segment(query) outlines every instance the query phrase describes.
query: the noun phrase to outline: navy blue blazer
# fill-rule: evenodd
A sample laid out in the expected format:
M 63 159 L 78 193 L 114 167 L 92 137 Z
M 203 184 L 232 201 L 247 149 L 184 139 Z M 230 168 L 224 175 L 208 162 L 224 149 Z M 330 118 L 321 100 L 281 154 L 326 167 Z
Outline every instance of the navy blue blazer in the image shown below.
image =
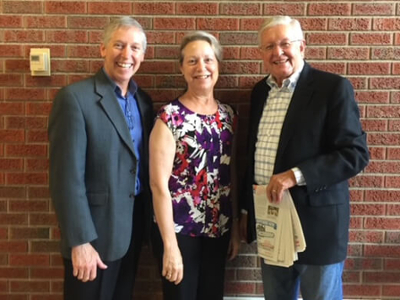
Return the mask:
M 354 98 L 354 93 L 351 83 L 341 76 L 317 70 L 305 63 L 297 84 L 283 124 L 273 173 L 277 174 L 295 167 L 300 168 L 306 181 L 306 186 L 296 186 L 290 189 L 291 194 L 302 224 L 307 246 L 305 252 L 299 254 L 298 263 L 322 265 L 343 261 L 347 253 L 348 235 L 350 210 L 348 180 L 366 167 L 369 157 L 365 133 L 362 129 L 359 118 L 359 110 Z M 256 84 L 252 91 L 248 143 L 248 164 L 240 204 L 241 208 L 248 210 L 248 243 L 256 239 L 254 205 L 252 186 L 254 182 L 254 157 L 257 138 L 258 126 L 270 88 L 264 78 Z
M 138 163 L 128 127 L 114 91 L 114 86 L 101 69 L 94 76 L 61 89 L 55 98 L 49 120 L 50 164 L 50 192 L 61 230 L 61 252 L 66 259 L 71 257 L 71 247 L 90 242 L 99 253 L 102 260 L 113 261 L 124 256 L 130 244 L 133 219 L 135 181 Z M 153 122 L 154 113 L 151 98 L 139 88 L 135 95 L 141 116 L 143 132 L 143 156 L 141 160 L 143 164 L 143 185 L 145 196 L 145 222 L 142 229 L 149 231 L 152 212 L 148 175 L 148 141 Z

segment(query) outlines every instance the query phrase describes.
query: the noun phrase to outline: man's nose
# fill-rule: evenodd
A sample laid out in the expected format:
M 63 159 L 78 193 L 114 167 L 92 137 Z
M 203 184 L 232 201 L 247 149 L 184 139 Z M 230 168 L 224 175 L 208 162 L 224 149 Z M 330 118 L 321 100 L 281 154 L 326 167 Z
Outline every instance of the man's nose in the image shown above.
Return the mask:
M 130 56 L 132 52 L 131 48 L 129 47 L 124 47 L 122 51 L 123 58 L 124 57 L 130 57 Z
M 274 46 L 272 50 L 272 53 L 276 55 L 281 55 L 283 52 L 283 50 L 279 44 L 274 44 Z

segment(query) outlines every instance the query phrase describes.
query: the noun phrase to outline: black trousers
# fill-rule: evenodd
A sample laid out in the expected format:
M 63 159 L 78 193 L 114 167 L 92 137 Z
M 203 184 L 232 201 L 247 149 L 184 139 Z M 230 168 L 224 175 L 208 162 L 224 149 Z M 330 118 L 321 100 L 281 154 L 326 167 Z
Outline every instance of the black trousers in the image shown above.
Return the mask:
M 131 242 L 127 252 L 122 258 L 111 262 L 109 261 L 103 262 L 109 267 L 105 270 L 97 268 L 97 276 L 94 281 L 82 282 L 73 276 L 73 270 L 72 261 L 68 259 L 64 259 L 65 270 L 64 285 L 64 300 L 132 300 L 133 288 L 137 271 L 143 237 L 143 230 L 142 226 L 144 201 L 140 195 L 135 197 L 135 206 L 133 216 L 133 227 L 132 231 Z
M 177 234 L 178 245 L 180 249 L 183 260 L 184 268 L 184 274 L 183 279 L 180 284 L 176 285 L 170 282 L 161 276 L 164 300 L 222 300 L 224 292 L 224 279 L 227 254 L 231 234 L 227 233 L 219 238 L 193 237 Z M 153 228 L 152 240 L 154 253 L 158 262 L 160 274 L 161 275 L 163 256 L 163 245 L 160 233 L 156 224 Z

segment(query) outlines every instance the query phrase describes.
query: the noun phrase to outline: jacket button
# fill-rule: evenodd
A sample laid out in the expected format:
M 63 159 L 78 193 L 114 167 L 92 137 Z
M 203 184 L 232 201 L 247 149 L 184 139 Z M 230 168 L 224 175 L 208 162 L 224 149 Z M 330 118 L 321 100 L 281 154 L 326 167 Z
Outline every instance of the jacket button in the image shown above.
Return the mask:
M 129 196 L 130 198 L 134 198 L 135 196 L 132 192 Z

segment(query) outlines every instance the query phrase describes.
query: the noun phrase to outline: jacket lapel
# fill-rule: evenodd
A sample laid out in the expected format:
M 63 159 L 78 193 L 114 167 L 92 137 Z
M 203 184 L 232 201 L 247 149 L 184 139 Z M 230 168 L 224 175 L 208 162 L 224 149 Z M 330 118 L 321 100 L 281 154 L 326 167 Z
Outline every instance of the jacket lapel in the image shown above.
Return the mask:
M 145 134 L 149 132 L 150 132 L 150 128 L 148 128 L 148 123 L 146 119 L 146 109 L 147 109 L 145 100 L 144 100 L 139 88 L 136 94 L 135 93 L 135 97 L 137 101 L 139 112 L 141 116 L 141 120 L 143 135 L 143 144 L 146 145 L 148 144 L 148 134 Z
M 254 154 L 255 148 L 255 144 L 257 141 L 257 137 L 259 124 L 261 119 L 268 95 L 270 88 L 266 82 L 266 76 L 263 80 L 259 88 L 252 98 L 252 104 L 251 102 L 252 108 L 251 107 L 250 125 L 249 123 L 250 129 L 249 144 L 254 146 L 251 152 Z
M 313 88 L 311 87 L 312 77 L 311 72 L 311 68 L 306 62 L 299 78 L 285 117 L 281 132 L 275 163 L 275 168 L 277 167 L 277 163 L 285 156 L 284 152 L 287 145 L 292 136 L 295 132 L 298 122 L 301 117 L 303 113 L 303 110 L 307 109 L 307 103 L 311 100 L 311 96 L 313 92 Z
M 103 72 L 105 72 L 101 69 L 95 76 L 95 92 L 100 96 L 99 103 L 102 107 L 118 133 L 123 141 L 128 147 L 134 156 L 134 151 L 133 144 L 129 130 L 126 123 L 125 118 L 117 99 L 112 85 L 109 80 Z

